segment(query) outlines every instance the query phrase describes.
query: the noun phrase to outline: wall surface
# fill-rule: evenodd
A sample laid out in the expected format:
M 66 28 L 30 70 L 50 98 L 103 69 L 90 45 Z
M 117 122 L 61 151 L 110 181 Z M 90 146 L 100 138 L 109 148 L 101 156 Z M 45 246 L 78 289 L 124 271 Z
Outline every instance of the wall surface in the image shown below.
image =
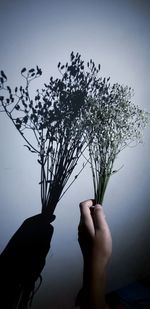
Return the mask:
M 9 84 L 13 87 L 21 84 L 20 70 L 25 66 L 29 68 L 38 64 L 43 69 L 43 76 L 36 82 L 36 88 L 41 87 L 42 83 L 48 81 L 51 75 L 58 76 L 57 63 L 67 61 L 72 50 L 80 53 L 85 61 L 92 58 L 96 64 L 101 63 L 101 76 L 110 76 L 112 81 L 131 86 L 135 92 L 133 101 L 140 106 L 150 111 L 149 63 L 150 47 L 149 33 L 150 25 L 150 2 L 145 0 L 141 1 L 130 0 L 124 1 L 95 0 L 91 1 L 64 1 L 32 0 L 20 1 L 0 0 L 0 68 L 5 71 L 9 79 Z M 109 266 L 108 281 L 108 290 L 114 289 L 150 273 L 150 230 L 149 226 L 150 216 L 150 163 L 149 159 L 150 145 L 150 127 L 145 132 L 144 143 L 132 148 L 128 148 L 122 152 L 116 161 L 117 168 L 124 164 L 123 168 L 111 178 L 105 198 L 104 205 L 107 219 L 111 229 L 113 241 L 113 255 Z M 88 166 L 58 205 L 56 211 L 56 219 L 53 224 L 55 229 L 50 252 L 47 257 L 47 263 L 42 273 L 43 279 L 42 286 L 34 298 L 33 309 L 49 308 L 58 309 L 69 309 L 73 304 L 74 298 L 81 285 L 82 269 L 82 259 L 77 240 L 77 226 L 79 219 L 79 202 L 93 196 L 91 173 Z M 40 188 L 38 184 L 40 172 L 35 156 L 28 152 L 21 137 L 5 114 L 0 113 L 0 186 L 1 210 L 0 223 L 0 250 L 2 251 L 10 238 L 25 219 L 40 212 Z

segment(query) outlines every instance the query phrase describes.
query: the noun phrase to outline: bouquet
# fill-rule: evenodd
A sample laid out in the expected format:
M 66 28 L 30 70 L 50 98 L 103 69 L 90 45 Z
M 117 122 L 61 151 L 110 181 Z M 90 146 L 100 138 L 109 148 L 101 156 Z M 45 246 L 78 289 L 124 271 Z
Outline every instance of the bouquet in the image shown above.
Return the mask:
M 150 114 L 132 103 L 131 99 L 133 95 L 133 91 L 130 87 L 122 86 L 117 83 L 111 87 L 108 79 L 104 79 L 102 83 L 103 90 L 101 94 L 95 98 L 90 98 L 89 103 L 85 119 L 86 127 L 86 136 L 89 149 L 89 159 L 91 167 L 94 187 L 94 194 L 96 202 L 102 204 L 104 196 L 110 176 L 116 172 L 113 169 L 114 162 L 119 153 L 127 146 L 134 142 L 138 143 L 143 141 L 143 131 L 149 122 L 150 120 Z

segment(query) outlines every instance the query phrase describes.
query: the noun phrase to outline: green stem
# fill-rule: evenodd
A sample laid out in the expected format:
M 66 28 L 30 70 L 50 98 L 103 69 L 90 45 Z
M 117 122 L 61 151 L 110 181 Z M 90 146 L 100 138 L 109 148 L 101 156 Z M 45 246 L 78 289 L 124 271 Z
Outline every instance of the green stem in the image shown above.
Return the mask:
M 103 201 L 105 193 L 108 183 L 110 176 L 111 175 L 107 176 L 109 175 L 105 176 L 104 184 L 103 185 L 103 189 L 101 193 L 101 203 L 102 205 Z
M 100 175 L 99 177 L 99 181 L 97 189 L 96 199 L 96 203 L 100 204 L 102 205 L 105 193 L 108 183 L 110 176 L 111 175 Z

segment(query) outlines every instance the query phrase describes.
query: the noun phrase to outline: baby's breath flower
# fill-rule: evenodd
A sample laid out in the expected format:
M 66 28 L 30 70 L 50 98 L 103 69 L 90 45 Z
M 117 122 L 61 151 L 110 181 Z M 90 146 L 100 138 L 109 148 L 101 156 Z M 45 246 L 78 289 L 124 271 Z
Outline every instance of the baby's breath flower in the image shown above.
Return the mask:
M 144 128 L 146 127 L 150 120 L 150 113 L 147 112 L 134 105 L 131 101 L 133 94 L 133 90 L 126 86 L 124 87 L 118 84 L 115 84 L 108 89 L 107 96 L 99 96 L 95 99 L 91 98 L 89 99 L 90 107 L 86 114 L 85 118 L 88 123 L 88 127 L 86 131 L 87 142 L 89 143 L 89 152 L 92 171 L 95 197 L 98 203 L 102 203 L 104 195 L 110 175 L 114 174 L 113 169 L 114 161 L 116 157 L 125 147 L 134 142 L 138 143 L 142 141 Z

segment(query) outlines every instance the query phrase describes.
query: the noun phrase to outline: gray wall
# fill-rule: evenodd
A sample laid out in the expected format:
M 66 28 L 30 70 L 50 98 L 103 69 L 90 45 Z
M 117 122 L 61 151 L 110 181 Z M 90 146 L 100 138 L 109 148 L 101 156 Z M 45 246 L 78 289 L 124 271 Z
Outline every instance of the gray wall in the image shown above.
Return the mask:
M 47 82 L 50 75 L 58 75 L 56 67 L 58 61 L 67 61 L 71 51 L 79 52 L 85 60 L 93 59 L 97 64 L 102 63 L 102 76 L 110 76 L 112 82 L 118 82 L 133 87 L 135 91 L 134 102 L 150 111 L 149 100 L 150 96 L 149 77 L 149 63 L 150 45 L 149 41 L 150 9 L 149 1 L 107 1 L 38 1 L 0 0 L 0 46 L 0 66 L 6 73 L 12 86 L 22 83 L 19 72 L 23 66 L 31 67 L 37 64 L 43 68 L 43 77 L 35 83 L 37 88 L 41 86 L 42 82 Z M 135 148 L 128 148 L 121 153 L 116 162 L 116 167 L 125 166 L 111 178 L 104 202 L 104 208 L 112 232 L 113 242 L 113 255 L 109 266 L 108 281 L 108 290 L 114 289 L 150 273 L 149 259 L 150 255 L 149 243 L 150 239 L 149 225 L 150 217 L 150 165 L 149 160 L 150 140 L 149 136 L 150 128 L 145 131 L 144 144 L 139 145 Z M 47 258 L 47 263 L 43 273 L 43 283 L 34 300 L 33 309 L 47 308 L 59 309 L 57 308 L 69 309 L 73 304 L 73 300 L 81 284 L 82 259 L 77 240 L 77 226 L 79 218 L 78 204 L 82 200 L 93 197 L 91 173 L 89 167 L 87 167 L 59 204 L 56 210 L 55 232 L 53 237 L 51 251 Z M 0 228 L 0 250 L 2 251 L 12 235 L 24 220 L 40 211 L 39 170 L 35 156 L 30 154 L 24 146 L 24 142 L 5 114 L 0 113 L 0 139 L 1 143 L 0 156 L 0 189 L 1 205 Z

